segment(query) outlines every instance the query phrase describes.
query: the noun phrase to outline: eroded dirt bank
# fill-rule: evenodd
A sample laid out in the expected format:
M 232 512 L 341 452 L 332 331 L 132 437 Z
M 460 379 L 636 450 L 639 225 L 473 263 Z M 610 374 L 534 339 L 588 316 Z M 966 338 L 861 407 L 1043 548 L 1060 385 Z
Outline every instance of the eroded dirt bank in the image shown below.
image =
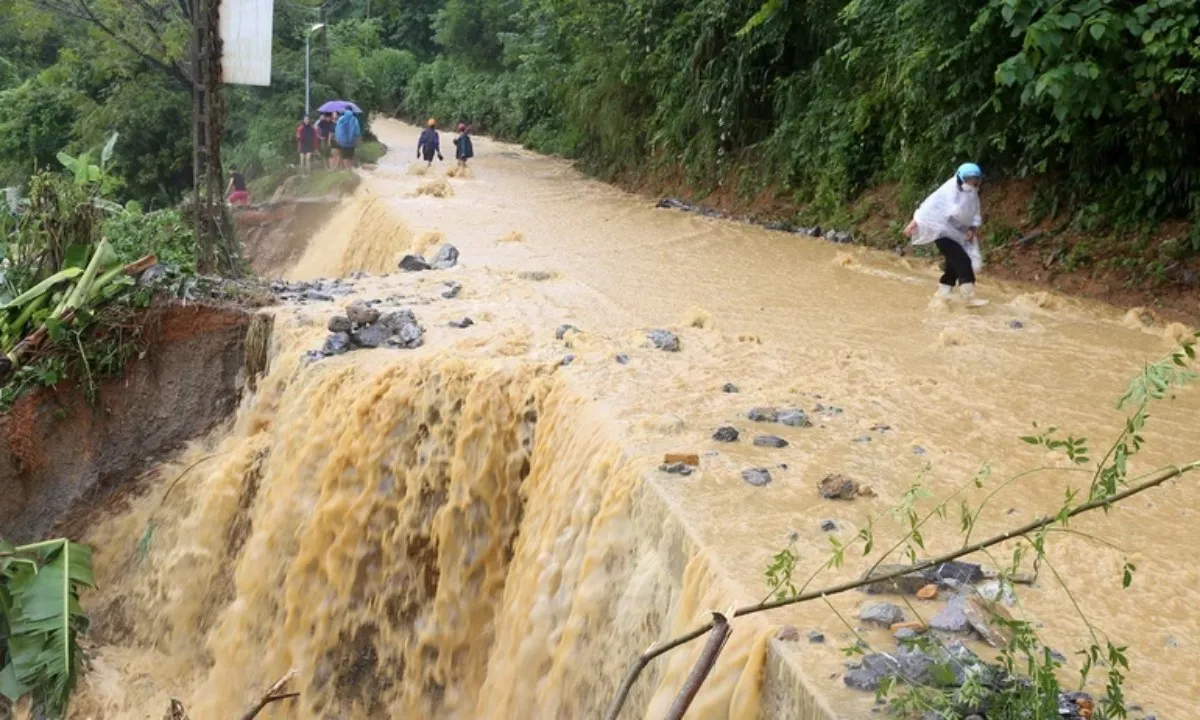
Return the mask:
M 582 178 L 565 164 L 481 139 L 472 178 L 418 176 L 400 157 L 387 158 L 286 273 L 292 280 L 361 273 L 344 294 L 276 307 L 271 368 L 228 432 L 215 433 L 160 469 L 161 485 L 91 533 L 103 590 L 94 600 L 97 649 L 76 714 L 112 718 L 159 714 L 174 695 L 198 718 L 232 716 L 285 671 L 295 668 L 300 696 L 280 717 L 595 717 L 635 652 L 728 606 L 762 599 L 764 566 L 793 537 L 804 578 L 828 559 L 827 519 L 848 539 L 874 515 L 880 546 L 899 532 L 889 514 L 918 478 L 939 497 L 956 490 L 987 465 L 986 489 L 964 494 L 976 503 L 1004 477 L 1054 461 L 1015 440 L 1036 420 L 1098 439 L 1113 436 L 1122 422 L 1111 403 L 1141 362 L 1162 355 L 1181 332 L 1097 306 L 1006 286 L 987 288 L 993 305 L 981 312 L 927 310 L 932 271 L 901 259 L 654 209 L 648 203 Z M 1130 695 L 1160 714 L 1186 716 L 1196 686 L 1179 654 L 1200 629 L 1193 612 L 1196 565 L 1182 553 L 1196 501 L 1194 485 L 1179 483 L 1076 528 L 1121 538 L 1140 570 L 1133 589 L 1117 592 L 1124 553 L 1071 536 L 1058 539 L 1050 559 L 1072 584 L 1089 619 L 1131 648 Z M 852 638 L 826 606 L 810 604 L 742 622 L 689 718 L 866 716 L 871 699 L 844 690 L 840 647 Z M 329 321 L 356 300 L 383 313 L 410 310 L 425 330 L 421 347 L 361 349 L 306 363 L 327 341 Z M 1138 469 L 1200 455 L 1194 391 L 1157 410 Z M 1001 492 L 977 532 L 988 533 L 1058 506 L 1069 480 L 1054 474 L 1032 477 Z M 1021 612 L 1045 626 L 1046 642 L 1065 651 L 1077 647 L 1087 630 L 1062 589 L 1046 582 L 1024 592 Z M 700 649 L 694 645 L 650 666 L 625 716 L 659 718 Z M 413 273 L 394 272 L 400 255 L 435 250 L 447 240 L 462 252 L 457 267 Z M 821 500 L 814 485 L 832 471 L 858 478 L 876 493 L 850 502 Z M 756 425 L 746 412 L 764 406 L 801 408 L 813 426 Z M 658 472 L 666 452 L 695 452 L 699 470 L 685 477 Z M 826 633 L 824 645 L 773 639 L 779 625 Z M 391 122 L 377 128 L 390 147 L 411 147 L 415 131 Z M 962 542 L 953 522 L 926 537 L 931 554 Z M 652 327 L 677 333 L 679 352 L 665 352 L 646 339 Z M 854 618 L 862 598 L 847 594 L 832 601 L 842 615 Z M 772 482 L 756 487 L 741 478 L 750 467 L 768 469 Z M 722 425 L 741 431 L 736 444 L 711 439 Z M 827 578 L 846 580 L 863 569 L 849 562 Z M 755 435 L 785 439 L 784 448 L 755 445 Z M 186 469 L 211 456 L 200 468 L 166 492 Z

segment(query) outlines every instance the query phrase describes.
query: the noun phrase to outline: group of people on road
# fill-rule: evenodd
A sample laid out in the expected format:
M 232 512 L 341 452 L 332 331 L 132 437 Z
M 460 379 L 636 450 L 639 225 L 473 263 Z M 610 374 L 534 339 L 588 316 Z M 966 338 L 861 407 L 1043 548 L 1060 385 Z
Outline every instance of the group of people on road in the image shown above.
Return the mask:
M 311 173 L 313 155 L 317 154 L 329 169 L 353 169 L 355 161 L 355 150 L 361 140 L 362 134 L 361 125 L 353 111 L 348 109 L 338 113 L 322 113 L 314 125 L 310 116 L 304 115 L 296 130 L 297 150 L 299 154 L 301 171 L 306 174 Z
M 436 127 L 436 119 L 430 118 L 427 122 L 427 127 L 421 133 L 417 142 L 417 157 L 425 162 L 427 167 L 432 165 L 433 158 L 436 156 L 439 161 L 444 161 L 440 148 L 440 137 Z M 459 134 L 454 141 L 457 166 L 460 171 L 466 169 L 469 160 L 474 156 L 473 145 L 469 132 L 471 128 L 463 123 L 459 123 L 457 129 Z

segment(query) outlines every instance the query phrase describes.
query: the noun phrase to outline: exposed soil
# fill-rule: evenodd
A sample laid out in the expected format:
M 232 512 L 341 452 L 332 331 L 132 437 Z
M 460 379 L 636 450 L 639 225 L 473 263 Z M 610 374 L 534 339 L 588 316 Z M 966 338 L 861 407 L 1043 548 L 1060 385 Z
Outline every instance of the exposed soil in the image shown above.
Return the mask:
M 290 200 L 260 206 L 235 213 L 234 219 L 245 253 L 255 274 L 264 277 L 276 277 L 299 260 L 313 235 L 324 223 L 337 205 L 338 198 L 323 198 Z
M 245 346 L 252 315 L 237 307 L 194 303 L 151 308 L 145 317 L 147 350 L 143 358 L 130 362 L 122 376 L 101 381 L 94 405 L 74 382 L 64 381 L 55 387 L 32 392 L 18 399 L 8 414 L 0 418 L 0 526 L 6 539 L 23 542 L 46 534 L 71 508 L 103 502 L 108 493 L 145 471 L 156 458 L 213 427 L 236 408 L 245 375 Z

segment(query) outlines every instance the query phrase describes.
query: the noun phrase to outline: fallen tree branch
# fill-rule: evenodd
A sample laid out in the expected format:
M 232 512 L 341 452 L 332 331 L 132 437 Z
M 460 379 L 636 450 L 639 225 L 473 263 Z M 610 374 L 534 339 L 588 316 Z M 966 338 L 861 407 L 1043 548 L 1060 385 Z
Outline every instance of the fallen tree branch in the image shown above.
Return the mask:
M 681 720 L 708 676 L 731 633 L 730 624 L 725 614 L 713 612 L 713 628 L 704 649 L 667 714 L 664 720 Z
M 889 573 L 866 577 L 784 599 L 761 603 L 737 609 L 732 616 L 739 617 L 840 594 L 866 586 L 895 579 L 914 572 L 922 571 L 1028 534 L 1056 523 L 1063 519 L 1070 518 L 1095 510 L 1109 507 L 1133 496 L 1200 468 L 1200 460 L 1186 465 L 1165 469 L 1145 482 L 1129 487 L 1118 493 L 1077 506 L 1065 515 L 1043 516 L 1024 525 L 934 558 Z M 687 633 L 648 650 L 638 656 L 626 675 L 604 719 L 616 720 L 632 688 L 641 672 L 654 658 L 699 638 L 713 629 L 714 623 L 710 622 Z
M 296 676 L 296 670 L 291 670 L 272 685 L 255 704 L 241 716 L 241 720 L 251 720 L 257 716 L 259 712 L 269 704 L 281 700 L 300 696 L 298 692 L 284 692 L 285 686 Z

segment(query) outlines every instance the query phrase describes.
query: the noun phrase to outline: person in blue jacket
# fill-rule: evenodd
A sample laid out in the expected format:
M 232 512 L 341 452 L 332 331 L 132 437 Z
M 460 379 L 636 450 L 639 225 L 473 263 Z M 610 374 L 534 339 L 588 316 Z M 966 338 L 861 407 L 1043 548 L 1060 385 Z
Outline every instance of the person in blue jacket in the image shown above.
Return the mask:
M 347 169 L 353 169 L 354 165 L 355 150 L 362 133 L 360 124 L 354 113 L 350 109 L 346 109 L 342 113 L 334 128 L 334 139 L 340 154 L 340 167 Z
M 459 136 L 453 141 L 456 149 L 455 155 L 458 162 L 458 169 L 460 173 L 466 169 L 468 161 L 474 156 L 473 145 L 469 132 L 468 126 L 462 122 L 458 126 Z
M 430 118 L 427 123 L 427 127 L 420 135 L 417 145 L 417 155 L 419 159 L 423 159 L 430 167 L 435 154 L 439 160 L 444 160 L 440 151 L 440 138 L 436 128 L 436 119 Z

